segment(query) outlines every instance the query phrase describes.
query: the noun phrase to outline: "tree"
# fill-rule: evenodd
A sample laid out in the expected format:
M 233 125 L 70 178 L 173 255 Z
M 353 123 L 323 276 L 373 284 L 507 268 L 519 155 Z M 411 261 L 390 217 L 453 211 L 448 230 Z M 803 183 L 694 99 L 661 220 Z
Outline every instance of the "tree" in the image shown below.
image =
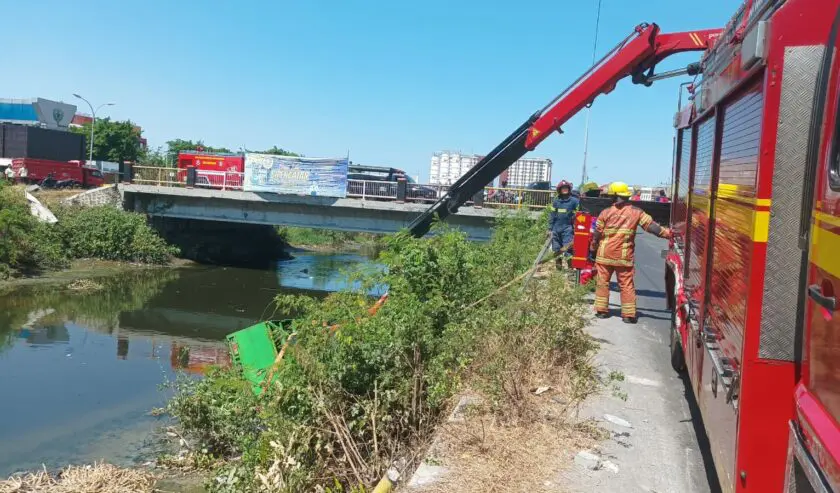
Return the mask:
M 288 151 L 282 148 L 278 148 L 277 146 L 272 146 L 272 148 L 262 151 L 257 152 L 264 154 L 269 154 L 283 156 L 297 157 L 301 157 L 302 155 L 294 152 Z
M 179 153 L 181 152 L 198 151 L 212 153 L 231 153 L 230 149 L 223 147 L 214 147 L 206 145 L 201 139 L 195 142 L 191 140 L 175 139 L 173 140 L 167 141 L 167 153 L 169 162 L 177 163 Z
M 112 121 L 108 118 L 96 119 L 94 130 L 93 155 L 94 160 L 101 160 L 115 162 L 129 161 L 136 162 L 142 153 L 141 138 L 141 131 L 130 121 Z M 90 146 L 89 142 L 91 127 L 88 123 L 80 127 L 71 128 L 73 132 L 84 135 L 86 140 L 86 150 Z
M 165 167 L 173 161 L 168 161 L 168 156 L 162 147 L 157 147 L 152 149 L 147 149 L 142 152 L 138 161 L 141 165 L 148 166 Z

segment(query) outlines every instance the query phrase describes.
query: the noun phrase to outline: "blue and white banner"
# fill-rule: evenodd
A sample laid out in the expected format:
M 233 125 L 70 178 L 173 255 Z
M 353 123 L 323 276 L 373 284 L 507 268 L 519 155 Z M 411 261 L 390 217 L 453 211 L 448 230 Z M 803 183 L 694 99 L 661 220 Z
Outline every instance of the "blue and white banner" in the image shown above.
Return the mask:
M 242 190 L 256 192 L 270 192 L 282 194 L 321 196 L 345 198 L 347 189 L 347 178 L 349 162 L 347 158 L 337 159 L 329 159 L 294 157 L 252 153 L 246 153 L 245 158 L 245 180 Z

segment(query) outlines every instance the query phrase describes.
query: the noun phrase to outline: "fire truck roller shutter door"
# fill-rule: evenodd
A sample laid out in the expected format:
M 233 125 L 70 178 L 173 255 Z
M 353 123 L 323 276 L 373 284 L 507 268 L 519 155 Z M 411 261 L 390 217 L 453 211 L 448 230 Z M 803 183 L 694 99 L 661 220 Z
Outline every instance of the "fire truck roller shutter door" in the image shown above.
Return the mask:
M 772 360 L 794 361 L 797 356 L 795 352 L 795 329 L 797 325 L 797 306 L 800 293 L 791 286 L 799 286 L 800 267 L 799 230 L 802 207 L 801 194 L 807 166 L 808 132 L 801 130 L 810 128 L 814 93 L 825 46 L 793 46 L 785 48 L 775 155 L 772 183 L 772 201 L 769 214 L 769 230 L 767 240 L 767 259 L 759 345 L 759 357 Z

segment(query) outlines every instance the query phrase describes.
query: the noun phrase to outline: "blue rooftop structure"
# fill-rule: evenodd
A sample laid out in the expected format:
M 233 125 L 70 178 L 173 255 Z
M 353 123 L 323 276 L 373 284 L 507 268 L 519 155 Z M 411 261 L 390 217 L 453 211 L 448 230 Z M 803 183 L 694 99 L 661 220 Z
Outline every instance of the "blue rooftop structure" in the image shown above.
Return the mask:
M 76 112 L 76 106 L 41 98 L 31 99 L 0 99 L 0 123 L 10 123 L 41 126 L 46 128 L 62 130 L 67 130 Z

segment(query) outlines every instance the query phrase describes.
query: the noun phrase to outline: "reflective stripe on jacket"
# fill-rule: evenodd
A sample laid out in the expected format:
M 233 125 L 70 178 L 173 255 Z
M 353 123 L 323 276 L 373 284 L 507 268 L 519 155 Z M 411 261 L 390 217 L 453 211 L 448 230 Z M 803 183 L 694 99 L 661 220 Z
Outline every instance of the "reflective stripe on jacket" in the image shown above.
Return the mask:
M 596 263 L 608 265 L 632 267 L 634 263 L 635 238 L 637 227 L 641 226 L 646 232 L 654 222 L 652 217 L 638 208 L 627 204 L 620 206 L 614 205 L 602 211 L 599 215 L 596 222 L 596 230 L 601 236 L 597 252 Z

